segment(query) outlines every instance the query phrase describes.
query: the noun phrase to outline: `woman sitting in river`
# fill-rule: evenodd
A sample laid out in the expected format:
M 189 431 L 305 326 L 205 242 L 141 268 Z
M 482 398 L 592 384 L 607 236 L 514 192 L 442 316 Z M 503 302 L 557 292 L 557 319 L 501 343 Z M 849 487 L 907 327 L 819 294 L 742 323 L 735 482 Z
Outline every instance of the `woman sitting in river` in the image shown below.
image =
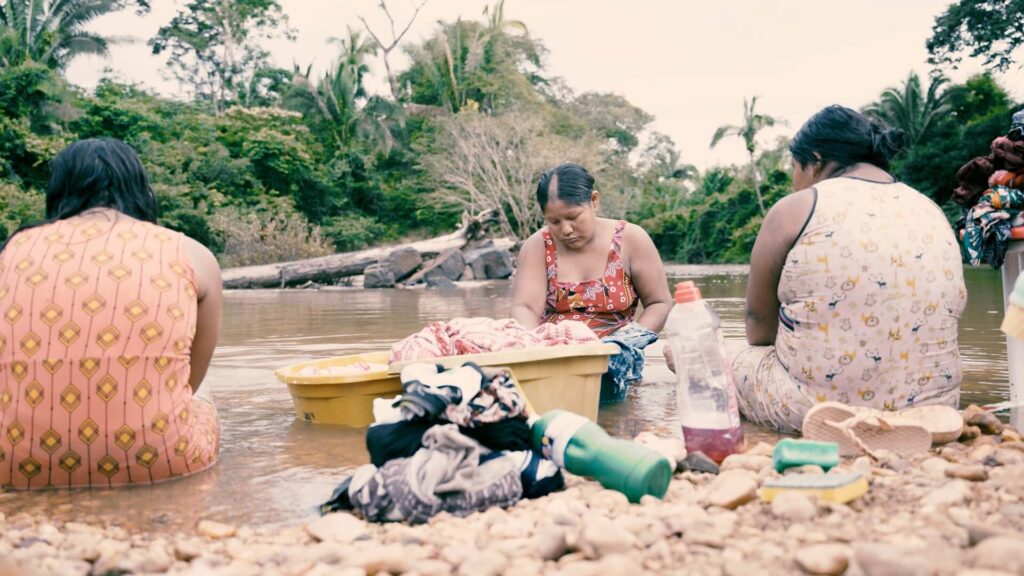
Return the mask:
M 662 261 L 651 239 L 643 229 L 627 222 L 598 217 L 600 203 L 599 192 L 594 189 L 594 179 L 581 165 L 561 164 L 541 176 L 536 193 L 546 225 L 524 242 L 520 250 L 513 291 L 512 317 L 529 329 L 546 322 L 554 323 L 569 320 L 585 322 L 600 338 L 619 344 L 624 353 L 613 356 L 608 373 L 602 383 L 602 403 L 624 399 L 629 383 L 640 379 L 644 356 L 642 350 L 657 338 L 672 305 Z M 637 306 L 642 301 L 644 310 L 637 317 Z
M 113 139 L 88 139 L 71 144 L 54 158 L 46 199 L 46 221 L 17 230 L 0 249 L 0 456 L 0 486 L 21 489 L 151 483 L 196 472 L 213 464 L 218 454 L 219 428 L 216 411 L 210 403 L 194 398 L 210 361 L 220 329 L 221 297 L 220 269 L 210 250 L 186 236 L 156 225 L 156 200 L 138 156 L 128 145 Z
M 747 344 L 731 352 L 740 408 L 747 419 L 788 432 L 799 430 L 806 411 L 815 403 L 828 400 L 892 411 L 927 404 L 957 406 L 962 375 L 957 339 L 959 318 L 967 301 L 960 252 L 953 232 L 942 210 L 926 196 L 897 181 L 888 171 L 890 159 L 901 147 L 906 136 L 901 130 L 887 130 L 851 109 L 831 105 L 810 118 L 791 141 L 794 193 L 780 200 L 767 214 L 753 248 L 746 298 Z

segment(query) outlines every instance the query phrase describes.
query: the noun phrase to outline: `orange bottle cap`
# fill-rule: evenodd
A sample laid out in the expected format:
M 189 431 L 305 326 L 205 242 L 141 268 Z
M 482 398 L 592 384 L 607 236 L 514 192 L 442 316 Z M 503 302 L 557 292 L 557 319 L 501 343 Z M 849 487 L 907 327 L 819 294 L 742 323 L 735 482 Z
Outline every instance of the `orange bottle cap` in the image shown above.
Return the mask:
M 676 284 L 674 299 L 676 303 L 687 303 L 702 299 L 700 290 L 693 281 L 683 281 Z

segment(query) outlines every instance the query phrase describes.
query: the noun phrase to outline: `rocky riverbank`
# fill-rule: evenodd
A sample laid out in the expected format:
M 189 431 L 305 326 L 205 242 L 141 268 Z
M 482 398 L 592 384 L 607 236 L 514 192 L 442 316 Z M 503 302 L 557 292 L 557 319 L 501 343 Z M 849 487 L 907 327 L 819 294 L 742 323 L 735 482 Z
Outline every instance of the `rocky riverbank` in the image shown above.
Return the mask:
M 819 502 L 802 495 L 786 495 L 768 505 L 755 497 L 759 484 L 773 475 L 770 444 L 758 444 L 745 454 L 727 459 L 718 475 L 691 471 L 677 472 L 663 501 L 648 497 L 633 506 L 622 495 L 580 478 L 569 477 L 567 491 L 461 519 L 443 515 L 424 526 L 372 525 L 347 514 L 334 514 L 291 528 L 225 525 L 203 520 L 191 534 L 132 534 L 121 528 L 74 523 L 53 524 L 44 517 L 0 515 L 0 574 L 219 574 L 348 575 L 413 573 L 427 575 L 567 574 L 572 575 L 674 573 L 747 576 L 751 574 L 950 575 L 976 576 L 1024 573 L 1024 441 L 1010 428 L 988 436 L 969 426 L 965 438 L 924 455 L 906 459 L 887 454 L 844 461 L 838 471 L 861 471 L 870 479 L 869 493 L 847 505 Z

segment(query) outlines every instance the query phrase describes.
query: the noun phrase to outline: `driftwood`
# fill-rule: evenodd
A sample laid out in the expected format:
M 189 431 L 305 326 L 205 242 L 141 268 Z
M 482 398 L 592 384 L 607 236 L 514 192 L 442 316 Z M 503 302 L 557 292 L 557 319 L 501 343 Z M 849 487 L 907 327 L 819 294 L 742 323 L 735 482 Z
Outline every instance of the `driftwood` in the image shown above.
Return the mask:
M 479 213 L 475 218 L 464 213 L 461 227 L 453 233 L 431 239 L 414 242 L 400 246 L 380 247 L 302 260 L 227 269 L 222 272 L 224 288 L 275 288 L 300 285 L 309 282 L 331 283 L 339 278 L 362 274 L 365 269 L 399 248 L 412 247 L 423 256 L 432 256 L 452 248 L 461 248 L 469 241 L 479 238 L 487 224 L 497 221 L 497 213 L 494 209 Z

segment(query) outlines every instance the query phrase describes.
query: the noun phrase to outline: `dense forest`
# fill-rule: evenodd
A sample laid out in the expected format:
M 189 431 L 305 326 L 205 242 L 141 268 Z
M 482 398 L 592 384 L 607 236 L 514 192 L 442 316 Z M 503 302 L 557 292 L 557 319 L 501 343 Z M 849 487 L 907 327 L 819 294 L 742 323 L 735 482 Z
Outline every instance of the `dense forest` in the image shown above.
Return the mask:
M 666 260 L 695 263 L 746 261 L 766 209 L 791 190 L 786 138 L 769 143 L 763 132 L 781 120 L 759 110 L 753 96 L 737 114 L 738 124 L 725 124 L 708 140 L 712 146 L 725 138 L 742 138 L 750 161 L 700 172 L 682 159 L 670 137 L 652 130 L 653 117 L 616 93 L 574 93 L 570 81 L 547 74 L 545 48 L 525 23 L 507 18 L 503 0 L 487 7 L 479 19 L 438 22 L 432 35 L 419 42 L 403 37 L 403 21 L 386 33 L 356 22 L 328 49 L 336 55 L 328 72 L 313 76 L 310 67 L 276 68 L 262 44 L 272 37 L 295 35 L 277 0 L 189 0 L 144 48 L 163 55 L 190 97 L 179 101 L 160 97 L 145 88 L 106 79 L 89 92 L 68 83 L 63 74 L 69 62 L 83 54 L 106 54 L 109 40 L 88 31 L 88 23 L 107 12 L 150 9 L 144 0 L 0 0 L 0 239 L 42 216 L 48 160 L 66 144 L 80 138 L 107 136 L 128 141 L 142 156 L 159 200 L 162 224 L 190 235 L 210 247 L 225 267 L 296 259 L 437 234 L 455 228 L 462 213 L 500 208 L 499 234 L 523 238 L 540 223 L 532 192 L 539 172 L 561 161 L 575 161 L 590 167 L 596 175 L 606 217 L 624 217 L 647 228 Z M 995 20 L 978 7 L 1001 3 L 962 0 L 937 18 L 929 46 L 937 72 L 924 80 L 912 72 L 863 108 L 866 113 L 909 132 L 911 144 L 893 167 L 899 178 L 944 204 L 953 188 L 955 171 L 965 160 L 985 152 L 992 137 L 1006 130 L 1016 102 L 987 74 L 953 85 L 937 70 L 955 65 L 961 54 L 987 56 L 991 70 L 1011 67 L 1016 46 L 984 40 L 1001 21 L 1011 29 L 1023 14 Z M 386 80 L 387 93 L 371 95 L 366 86 L 372 72 Z M 404 53 L 404 69 L 392 68 L 397 53 Z

